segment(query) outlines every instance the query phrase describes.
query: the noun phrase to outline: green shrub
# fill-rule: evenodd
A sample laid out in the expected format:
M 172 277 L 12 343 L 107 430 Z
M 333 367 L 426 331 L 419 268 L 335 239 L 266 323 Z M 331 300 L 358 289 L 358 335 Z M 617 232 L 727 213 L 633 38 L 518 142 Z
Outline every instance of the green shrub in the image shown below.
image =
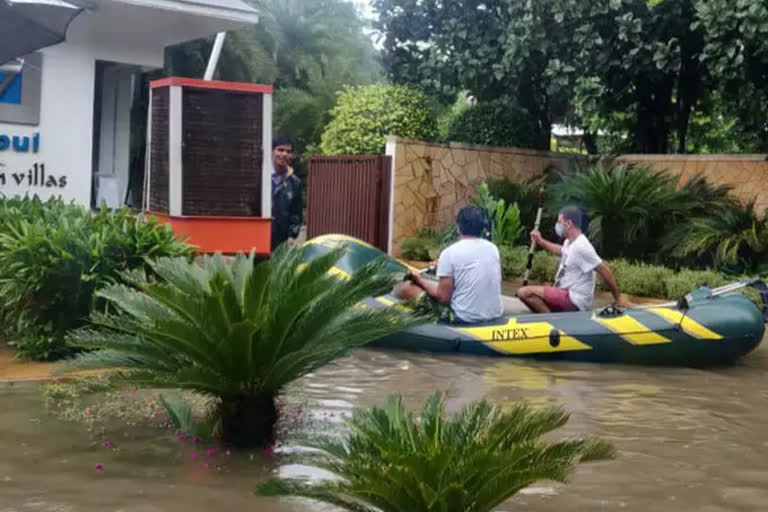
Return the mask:
M 498 246 L 512 246 L 518 242 L 524 235 L 524 229 L 520 220 L 520 211 L 516 203 L 511 203 L 507 205 L 506 201 L 492 196 L 486 183 L 482 183 L 477 189 L 477 195 L 473 200 L 476 205 L 484 210 L 487 217 L 490 221 L 490 239 Z
M 721 286 L 737 279 L 727 277 L 717 272 L 709 270 L 700 271 L 694 270 L 683 270 L 666 278 L 665 283 L 666 294 L 664 298 L 673 299 L 677 299 L 685 295 L 705 283 L 710 288 Z
M 37 199 L 0 201 L 0 298 L 3 302 L 3 317 L 17 319 L 3 324 L 5 337 L 10 338 L 21 356 L 33 359 L 57 359 L 70 352 L 63 339 L 66 332 L 83 324 L 94 306 L 93 296 L 96 289 L 119 278 L 120 272 L 145 266 L 145 259 L 166 256 L 193 256 L 193 247 L 177 241 L 170 228 L 145 219 L 127 209 L 111 212 L 104 210 L 94 213 L 74 204 L 56 200 L 42 202 Z
M 502 266 L 502 271 L 504 279 L 515 279 L 520 278 L 524 275 L 528 252 L 528 249 L 524 247 L 499 247 Z
M 538 132 L 536 127 L 529 126 L 530 117 L 520 108 L 508 102 L 502 101 L 497 101 L 486 103 L 480 103 L 459 113 L 449 125 L 447 136 L 449 141 L 463 143 L 505 147 L 535 148 L 538 144 L 536 136 Z
M 432 261 L 438 258 L 441 251 L 456 240 L 458 236 L 455 225 L 452 225 L 442 230 L 431 228 L 423 228 L 416 236 L 405 238 L 401 244 L 401 257 L 407 260 L 418 261 Z
M 534 281 L 545 282 L 552 282 L 554 279 L 559 265 L 560 257 L 540 249 L 535 254 L 532 264 L 530 279 Z
M 506 179 L 494 179 L 487 182 L 490 195 L 496 198 L 504 199 L 507 204 L 517 203 L 520 210 L 520 220 L 525 229 L 521 243 L 529 243 L 528 234 L 534 227 L 539 205 L 539 190 L 545 183 L 543 178 L 534 178 L 523 182 L 516 182 Z M 542 233 L 553 233 L 557 210 L 543 208 L 540 229 Z M 544 191 L 546 196 L 546 188 Z
M 333 119 L 327 126 L 322 136 L 321 147 L 323 153 L 329 155 L 352 154 L 379 154 L 384 152 L 387 135 L 391 135 L 424 140 L 433 140 L 437 133 L 437 123 L 435 114 L 426 96 L 420 91 L 401 85 L 376 84 L 348 89 L 339 95 L 338 102 L 331 112 Z
M 434 244 L 432 240 L 418 236 L 405 238 L 401 244 L 401 255 L 403 259 L 414 261 L 430 261 L 433 259 L 431 255 L 438 246 Z
M 644 297 L 654 297 L 661 298 L 666 297 L 666 280 L 673 276 L 673 271 L 667 267 L 644 264 L 633 264 L 621 259 L 606 262 L 620 286 L 621 291 L 626 294 Z M 597 281 L 600 289 L 607 290 L 608 288 L 604 281 L 598 276 Z

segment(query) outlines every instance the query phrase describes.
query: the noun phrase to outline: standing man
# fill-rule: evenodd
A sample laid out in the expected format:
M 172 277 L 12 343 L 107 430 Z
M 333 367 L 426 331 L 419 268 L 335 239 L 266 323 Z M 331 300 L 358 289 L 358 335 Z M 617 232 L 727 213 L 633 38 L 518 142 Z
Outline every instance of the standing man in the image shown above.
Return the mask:
M 608 285 L 618 307 L 632 307 L 622 296 L 619 287 L 610 270 L 597 254 L 594 248 L 582 231 L 582 213 L 577 207 L 565 207 L 559 213 L 556 226 L 556 234 L 565 240 L 562 246 L 543 239 L 542 235 L 536 230 L 531 233 L 531 240 L 551 253 L 562 256 L 553 286 L 525 286 L 518 290 L 518 297 L 533 310 L 540 313 L 551 312 L 583 311 L 592 309 L 595 286 L 595 275 L 596 271 Z
M 272 251 L 285 242 L 290 238 L 295 239 L 299 234 L 302 225 L 303 207 L 301 188 L 301 181 L 295 174 L 291 166 L 294 158 L 294 143 L 290 138 L 283 136 L 278 136 L 273 139 L 272 146 L 273 153 L 272 158 L 273 162 L 272 183 L 272 208 L 271 247 Z

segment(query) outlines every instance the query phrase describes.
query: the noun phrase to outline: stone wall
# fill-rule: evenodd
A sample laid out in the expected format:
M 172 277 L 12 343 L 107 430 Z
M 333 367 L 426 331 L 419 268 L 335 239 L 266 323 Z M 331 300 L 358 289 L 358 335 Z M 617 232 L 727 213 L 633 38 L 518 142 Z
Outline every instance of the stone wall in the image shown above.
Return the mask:
M 549 167 L 568 172 L 586 160 L 579 155 L 509 148 L 501 148 L 454 143 L 436 144 L 390 137 L 387 144 L 387 154 L 392 157 L 393 172 L 392 189 L 392 210 L 390 220 L 390 254 L 399 255 L 399 245 L 403 239 L 416 234 L 424 227 L 445 227 L 454 222 L 456 214 L 461 207 L 468 204 L 478 185 L 491 178 L 505 178 L 515 181 L 520 181 L 543 174 Z
M 743 202 L 755 199 L 755 210 L 761 214 L 768 206 L 768 155 L 759 154 L 731 155 L 718 154 L 704 155 L 622 155 L 616 160 L 642 165 L 648 165 L 655 170 L 664 171 L 681 175 L 680 183 L 684 183 L 696 174 L 703 174 L 711 184 L 728 185 L 733 187 L 732 194 Z
M 437 144 L 390 137 L 387 144 L 387 154 L 392 156 L 392 208 L 390 214 L 390 254 L 398 255 L 401 241 L 427 227 L 446 227 L 452 223 L 459 208 L 469 203 L 478 185 L 491 178 L 506 178 L 517 182 L 542 174 L 549 168 L 571 171 L 587 163 L 587 158 L 580 155 L 509 148 L 501 148 L 453 143 Z M 614 160 L 648 165 L 653 169 L 664 170 L 681 175 L 681 184 L 696 174 L 703 174 L 710 183 L 733 186 L 733 195 L 743 201 L 755 199 L 757 212 L 761 212 L 768 207 L 768 155 L 622 155 Z

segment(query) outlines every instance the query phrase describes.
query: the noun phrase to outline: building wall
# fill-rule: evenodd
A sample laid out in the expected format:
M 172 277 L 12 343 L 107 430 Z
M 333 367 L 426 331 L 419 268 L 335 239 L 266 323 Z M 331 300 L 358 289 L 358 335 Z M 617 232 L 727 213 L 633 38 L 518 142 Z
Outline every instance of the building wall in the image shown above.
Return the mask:
M 0 152 L 0 191 L 7 196 L 18 195 L 37 195 L 44 199 L 57 195 L 87 206 L 91 204 L 95 73 L 97 59 L 149 66 L 161 66 L 163 58 L 162 49 L 149 50 L 145 48 L 116 48 L 91 40 L 88 22 L 76 27 L 77 19 L 70 32 L 69 42 L 42 50 L 40 113 L 39 124 L 35 126 L 0 122 L 0 136 L 30 138 L 29 151 L 16 151 L 12 147 Z M 31 142 L 35 136 L 40 141 L 36 153 Z M 35 183 L 35 168 L 38 178 Z M 92 24 L 94 19 L 86 19 Z
M 424 227 L 444 227 L 455 221 L 457 210 L 468 204 L 478 185 L 491 178 L 505 178 L 518 181 L 543 174 L 548 167 L 566 171 L 571 170 L 586 159 L 578 155 L 508 148 L 500 148 L 453 143 L 447 144 L 435 144 L 392 137 L 388 141 L 386 153 L 392 157 L 393 174 L 391 203 L 392 209 L 390 228 L 390 252 L 398 255 L 400 243 L 403 239 L 416 234 Z
M 32 147 L 26 152 L 15 151 L 12 147 L 0 153 L 0 172 L 5 177 L 0 180 L 0 191 L 7 196 L 14 195 L 39 195 L 42 199 L 57 195 L 85 204 L 90 204 L 90 191 L 92 147 L 93 87 L 94 62 L 90 55 L 69 51 L 60 46 L 44 52 L 42 60 L 40 111 L 40 121 L 38 126 L 0 123 L 0 135 L 11 137 L 39 137 L 39 150 L 35 153 Z M 36 163 L 41 170 L 44 165 L 45 180 L 50 185 L 30 183 L 28 177 Z M 56 186 L 47 178 L 54 178 Z

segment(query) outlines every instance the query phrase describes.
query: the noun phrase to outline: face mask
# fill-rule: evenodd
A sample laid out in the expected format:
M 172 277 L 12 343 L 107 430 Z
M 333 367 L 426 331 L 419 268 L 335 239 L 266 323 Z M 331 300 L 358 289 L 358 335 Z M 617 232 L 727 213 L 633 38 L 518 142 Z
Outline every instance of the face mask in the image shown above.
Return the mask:
M 562 223 L 557 222 L 555 226 L 555 231 L 558 237 L 563 238 L 565 237 L 565 228 Z

